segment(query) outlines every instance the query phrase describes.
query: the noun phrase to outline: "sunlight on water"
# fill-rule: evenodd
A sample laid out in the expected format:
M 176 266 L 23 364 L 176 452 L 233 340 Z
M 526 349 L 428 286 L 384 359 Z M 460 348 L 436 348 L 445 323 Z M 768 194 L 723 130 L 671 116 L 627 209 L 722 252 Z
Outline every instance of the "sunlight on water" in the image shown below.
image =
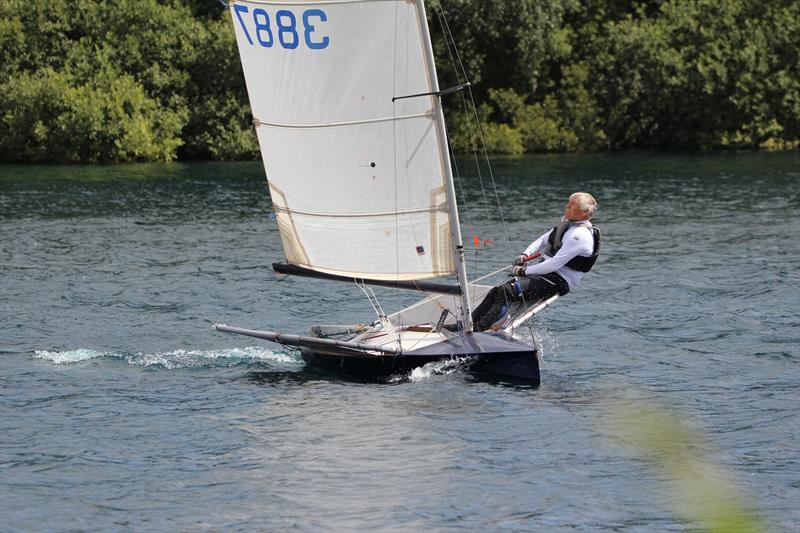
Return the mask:
M 168 369 L 229 367 L 244 363 L 288 363 L 303 364 L 298 358 L 290 354 L 259 347 L 246 347 L 212 351 L 198 350 L 177 350 L 169 352 L 148 354 L 144 353 L 130 354 L 115 352 L 107 352 L 85 349 L 62 351 L 37 350 L 33 356 L 36 358 L 50 361 L 58 365 L 77 363 L 97 358 L 112 358 L 119 359 L 130 365 L 147 367 L 158 366 Z

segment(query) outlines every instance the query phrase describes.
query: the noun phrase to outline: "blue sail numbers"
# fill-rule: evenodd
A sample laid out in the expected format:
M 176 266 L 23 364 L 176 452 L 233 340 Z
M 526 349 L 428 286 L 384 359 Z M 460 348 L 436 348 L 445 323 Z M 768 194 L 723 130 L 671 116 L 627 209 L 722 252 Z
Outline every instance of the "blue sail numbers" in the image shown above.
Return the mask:
M 303 41 L 307 48 L 314 50 L 324 49 L 328 47 L 330 40 L 328 36 L 319 34 L 316 26 L 320 23 L 328 20 L 325 12 L 319 9 L 313 9 L 305 10 L 301 16 L 302 27 L 298 29 L 298 22 L 296 14 L 289 10 L 278 10 L 271 15 L 268 11 L 262 8 L 256 8 L 251 11 L 247 6 L 237 3 L 233 7 L 244 34 L 250 45 L 255 45 L 252 35 L 254 36 L 259 45 L 266 48 L 271 48 L 275 43 L 276 39 L 283 49 L 296 49 Z M 248 31 L 248 23 L 252 23 L 252 29 Z

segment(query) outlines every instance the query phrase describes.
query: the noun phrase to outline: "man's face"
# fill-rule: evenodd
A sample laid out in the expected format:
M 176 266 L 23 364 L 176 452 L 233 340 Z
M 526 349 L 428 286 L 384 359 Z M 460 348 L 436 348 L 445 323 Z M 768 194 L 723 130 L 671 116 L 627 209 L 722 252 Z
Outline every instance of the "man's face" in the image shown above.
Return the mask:
M 578 203 L 577 199 L 571 199 L 566 205 L 564 215 L 568 220 L 575 221 L 585 220 L 589 217 L 586 212 L 581 210 Z

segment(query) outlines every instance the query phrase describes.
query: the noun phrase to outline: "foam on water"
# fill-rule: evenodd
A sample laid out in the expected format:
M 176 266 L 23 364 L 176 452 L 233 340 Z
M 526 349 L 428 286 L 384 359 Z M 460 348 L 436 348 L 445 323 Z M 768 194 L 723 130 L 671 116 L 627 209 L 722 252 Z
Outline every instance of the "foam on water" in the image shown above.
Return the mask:
M 551 331 L 549 323 L 546 317 L 540 316 L 535 316 L 530 323 L 530 327 L 526 326 L 518 328 L 517 332 L 523 341 L 527 343 L 533 342 L 539 349 L 540 359 L 545 355 L 553 357 L 558 355 L 559 349 L 558 336 Z
M 34 354 L 35 358 L 51 361 L 57 365 L 78 363 L 99 358 L 108 358 L 119 359 L 130 365 L 149 367 L 162 367 L 167 369 L 228 367 L 241 364 L 258 363 L 279 363 L 302 364 L 300 359 L 288 353 L 270 350 L 262 347 L 246 347 L 218 350 L 178 350 L 166 352 L 128 354 L 130 353 L 100 351 L 88 349 L 81 349 L 62 351 L 37 350 Z
M 78 349 L 64 352 L 55 351 L 39 350 L 35 351 L 34 358 L 49 360 L 56 364 L 67 364 L 80 362 L 99 357 L 103 357 L 111 354 L 85 349 Z
M 425 380 L 438 375 L 449 375 L 466 369 L 467 363 L 465 359 L 450 359 L 448 360 L 434 361 L 412 370 L 408 377 L 411 382 L 417 382 Z

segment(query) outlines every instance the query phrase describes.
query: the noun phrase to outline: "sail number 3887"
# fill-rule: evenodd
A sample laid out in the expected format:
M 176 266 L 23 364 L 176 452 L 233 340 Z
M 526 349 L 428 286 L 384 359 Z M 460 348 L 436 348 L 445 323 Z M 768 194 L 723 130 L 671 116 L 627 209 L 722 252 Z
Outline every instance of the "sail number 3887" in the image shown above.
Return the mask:
M 255 45 L 253 36 L 262 47 L 270 48 L 277 42 L 285 49 L 296 49 L 303 41 L 309 49 L 315 50 L 324 49 L 329 45 L 330 37 L 320 35 L 315 25 L 328 20 L 325 12 L 319 9 L 308 9 L 301 14 L 302 28 L 298 28 L 298 21 L 296 15 L 290 10 L 279 10 L 275 12 L 273 19 L 265 9 L 257 8 L 250 11 L 248 7 L 238 3 L 233 5 L 236 16 L 250 45 Z M 245 21 L 245 14 L 247 18 L 252 20 L 253 25 L 252 36 Z

